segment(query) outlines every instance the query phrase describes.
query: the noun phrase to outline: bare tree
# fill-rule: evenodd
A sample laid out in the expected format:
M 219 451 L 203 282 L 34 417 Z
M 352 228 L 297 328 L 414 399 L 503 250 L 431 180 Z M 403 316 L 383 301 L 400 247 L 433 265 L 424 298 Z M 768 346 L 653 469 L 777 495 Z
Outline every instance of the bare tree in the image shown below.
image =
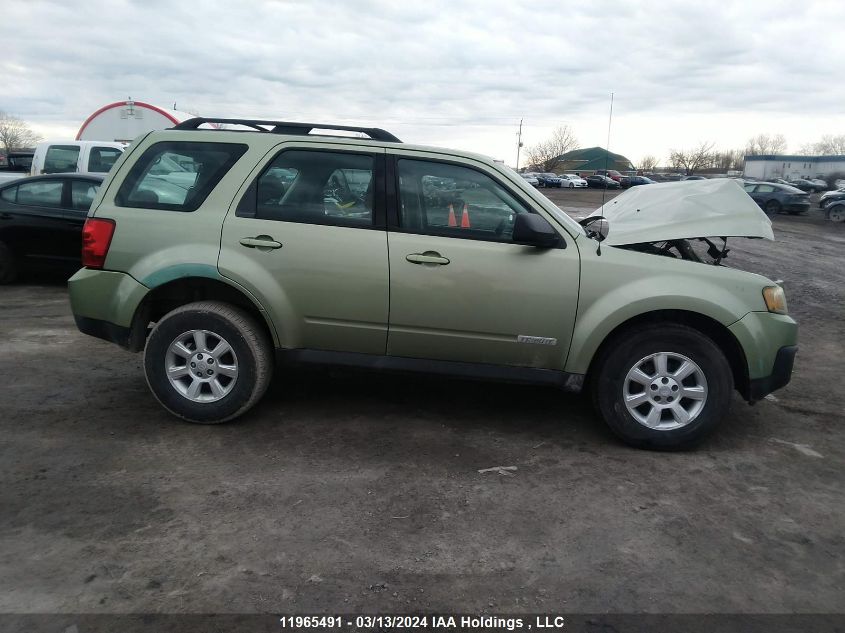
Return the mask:
M 0 145 L 6 152 L 30 146 L 41 140 L 41 137 L 31 130 L 27 124 L 22 120 L 0 110 Z
M 669 160 L 675 169 L 682 170 L 688 175 L 694 174 L 696 170 L 709 166 L 713 160 L 713 142 L 701 142 L 698 146 L 692 149 L 671 149 Z
M 736 170 L 740 170 L 743 168 L 744 158 L 744 152 L 741 148 L 736 150 L 728 150 L 714 153 L 713 155 L 712 166 L 725 171 Z
M 747 141 L 745 152 L 748 155 L 768 155 L 782 153 L 786 151 L 787 146 L 785 138 L 782 134 L 769 135 L 765 134 L 758 134 Z
M 650 172 L 656 169 L 658 165 L 658 160 L 655 156 L 651 155 L 646 155 L 640 160 L 639 165 L 639 169 L 641 170 Z
M 841 155 L 845 154 L 845 135 L 834 135 L 828 134 L 823 136 L 820 141 L 812 145 L 812 153 L 818 155 Z
M 534 168 L 543 172 L 552 171 L 560 161 L 560 156 L 567 152 L 578 148 L 579 144 L 571 128 L 567 124 L 556 128 L 550 139 L 530 147 L 527 151 L 528 163 Z

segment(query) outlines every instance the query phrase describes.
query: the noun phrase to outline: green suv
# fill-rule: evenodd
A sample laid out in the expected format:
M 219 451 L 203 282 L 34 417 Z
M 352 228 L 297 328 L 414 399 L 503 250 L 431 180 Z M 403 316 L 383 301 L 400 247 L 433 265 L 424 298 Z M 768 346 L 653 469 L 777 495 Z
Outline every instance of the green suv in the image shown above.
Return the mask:
M 480 155 L 406 144 L 382 129 L 252 120 L 197 118 L 138 138 L 119 159 L 96 197 L 83 232 L 83 267 L 69 282 L 72 309 L 80 331 L 144 353 L 145 376 L 154 395 L 171 413 L 195 423 L 221 423 L 243 414 L 263 396 L 275 365 L 297 363 L 335 364 L 557 386 L 566 391 L 589 390 L 602 417 L 619 437 L 632 445 L 661 448 L 689 446 L 713 429 L 726 414 L 735 388 L 750 403 L 789 382 L 796 345 L 797 325 L 787 314 L 783 289 L 764 277 L 722 266 L 726 236 L 773 239 L 770 221 L 736 183 L 728 180 L 670 183 L 630 189 L 581 222 L 573 221 L 511 169 Z

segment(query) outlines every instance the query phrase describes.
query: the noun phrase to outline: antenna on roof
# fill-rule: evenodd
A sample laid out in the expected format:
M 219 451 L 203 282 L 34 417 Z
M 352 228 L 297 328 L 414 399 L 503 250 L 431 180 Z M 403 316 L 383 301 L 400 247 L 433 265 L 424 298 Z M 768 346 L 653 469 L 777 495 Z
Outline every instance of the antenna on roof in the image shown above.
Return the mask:
M 609 178 L 608 173 L 610 138 L 612 119 L 614 94 L 612 91 L 611 96 L 609 117 L 606 150 L 604 177 L 605 179 Z M 605 204 L 607 189 L 607 182 L 605 181 L 602 194 L 601 214 L 603 217 L 603 208 Z M 601 240 L 599 243 L 597 250 L 597 255 L 601 256 Z M 601 238 L 601 227 L 600 225 L 599 235 Z

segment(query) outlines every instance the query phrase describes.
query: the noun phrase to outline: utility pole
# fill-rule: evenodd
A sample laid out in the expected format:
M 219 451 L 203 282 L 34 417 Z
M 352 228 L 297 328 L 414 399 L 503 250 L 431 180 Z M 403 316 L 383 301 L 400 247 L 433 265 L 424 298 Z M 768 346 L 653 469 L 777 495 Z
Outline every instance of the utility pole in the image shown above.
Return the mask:
M 520 121 L 518 135 L 518 141 L 516 161 L 516 169 L 518 172 L 519 166 L 519 162 L 520 150 L 523 145 L 521 140 L 523 120 L 521 119 Z

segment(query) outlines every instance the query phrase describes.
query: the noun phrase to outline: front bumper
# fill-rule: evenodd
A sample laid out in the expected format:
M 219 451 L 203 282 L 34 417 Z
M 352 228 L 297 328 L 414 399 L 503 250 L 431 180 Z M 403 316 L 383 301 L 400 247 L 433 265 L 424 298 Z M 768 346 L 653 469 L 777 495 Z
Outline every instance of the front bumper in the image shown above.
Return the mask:
M 749 385 L 747 399 L 752 402 L 759 400 L 768 394 L 785 386 L 790 381 L 793 368 L 794 360 L 798 347 L 794 345 L 782 347 L 777 351 L 772 372 L 769 376 L 750 380 Z
M 746 360 L 748 381 L 743 384 L 738 382 L 737 387 L 746 400 L 753 402 L 789 383 L 794 359 L 797 349 L 797 323 L 787 315 L 764 312 L 751 312 L 730 326 L 729 330 L 740 344 Z

